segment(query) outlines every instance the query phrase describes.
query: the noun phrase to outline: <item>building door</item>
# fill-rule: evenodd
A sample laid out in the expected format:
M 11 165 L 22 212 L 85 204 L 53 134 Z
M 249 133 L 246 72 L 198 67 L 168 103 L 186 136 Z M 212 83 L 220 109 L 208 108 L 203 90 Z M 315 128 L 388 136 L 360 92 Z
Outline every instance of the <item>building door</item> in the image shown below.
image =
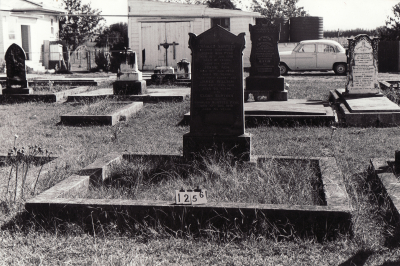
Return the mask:
M 177 67 L 177 62 L 184 58 L 188 59 L 188 61 L 191 61 L 190 52 L 188 45 L 189 36 L 188 33 L 191 32 L 190 22 L 147 22 L 142 24 L 141 28 L 142 52 L 142 70 L 152 70 L 157 66 L 171 66 L 175 68 Z
M 30 60 L 30 43 L 31 45 L 30 38 L 30 26 L 28 25 L 21 25 L 21 31 L 22 47 L 26 54 L 26 60 Z

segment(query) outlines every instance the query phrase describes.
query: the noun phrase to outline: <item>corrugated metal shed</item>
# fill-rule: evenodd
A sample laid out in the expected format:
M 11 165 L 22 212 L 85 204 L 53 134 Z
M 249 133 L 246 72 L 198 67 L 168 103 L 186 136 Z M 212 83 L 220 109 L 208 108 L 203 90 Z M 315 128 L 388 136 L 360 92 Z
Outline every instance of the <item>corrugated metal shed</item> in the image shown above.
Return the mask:
M 211 20 L 215 18 L 225 18 L 229 19 L 229 30 L 236 35 L 242 32 L 246 32 L 246 47 L 243 53 L 244 67 L 249 67 L 250 63 L 249 59 L 250 55 L 251 45 L 249 30 L 249 24 L 255 24 L 255 17 L 261 17 L 260 13 L 237 10 L 218 9 L 210 8 L 204 5 L 194 5 L 143 0 L 128 0 L 128 11 L 129 15 L 128 30 L 130 48 L 138 53 L 138 58 L 139 68 L 143 70 L 152 70 L 156 66 L 168 65 L 176 68 L 179 61 L 184 58 L 191 62 L 190 50 L 188 47 L 188 33 L 191 32 L 198 35 L 205 31 L 211 27 Z M 166 50 L 164 46 L 168 47 Z

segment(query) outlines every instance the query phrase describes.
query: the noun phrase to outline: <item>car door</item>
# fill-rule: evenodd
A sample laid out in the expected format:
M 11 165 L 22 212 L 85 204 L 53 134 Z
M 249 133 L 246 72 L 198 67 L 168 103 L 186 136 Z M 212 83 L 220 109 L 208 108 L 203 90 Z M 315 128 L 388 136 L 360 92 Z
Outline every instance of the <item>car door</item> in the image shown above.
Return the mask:
M 318 44 L 317 47 L 317 68 L 320 69 L 332 69 L 334 61 L 335 61 L 336 57 L 337 57 L 335 48 L 331 45 L 327 44 Z
M 301 70 L 316 69 L 317 63 L 316 49 L 315 44 L 304 44 L 297 50 L 296 55 L 296 70 Z

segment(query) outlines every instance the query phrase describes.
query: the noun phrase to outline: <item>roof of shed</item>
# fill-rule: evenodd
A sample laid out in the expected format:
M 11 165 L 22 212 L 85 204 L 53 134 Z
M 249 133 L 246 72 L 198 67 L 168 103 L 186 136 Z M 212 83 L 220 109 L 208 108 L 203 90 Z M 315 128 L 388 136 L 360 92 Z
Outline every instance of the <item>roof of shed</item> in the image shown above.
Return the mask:
M 172 17 L 217 17 L 261 17 L 261 14 L 257 12 L 251 12 L 239 10 L 224 9 L 214 8 L 210 8 L 205 5 L 198 5 L 175 3 L 154 1 L 152 0 L 128 0 L 128 5 L 130 8 L 129 17 L 163 17 L 167 18 Z
M 7 1 L 5 4 L 4 2 L 0 4 L 2 10 L 7 11 L 22 13 L 46 13 L 59 14 L 66 13 L 66 11 L 60 7 L 58 7 L 42 0 L 41 2 L 33 0 L 14 0 L 12 1 Z

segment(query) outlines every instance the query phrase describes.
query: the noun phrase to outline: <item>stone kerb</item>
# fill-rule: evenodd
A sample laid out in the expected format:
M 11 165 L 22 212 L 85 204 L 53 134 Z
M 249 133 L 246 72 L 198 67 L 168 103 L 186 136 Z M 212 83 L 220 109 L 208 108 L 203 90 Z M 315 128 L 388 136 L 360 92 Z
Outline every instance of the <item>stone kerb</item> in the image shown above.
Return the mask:
M 394 211 L 396 220 L 400 222 L 400 182 L 398 178 L 395 173 L 394 166 L 395 168 L 395 160 L 387 158 L 375 158 L 370 160 L 370 163 L 374 172 L 375 176 L 382 186 L 383 188 L 383 196 L 388 197 L 391 205 L 392 211 Z
M 379 84 L 377 80 L 378 70 L 378 48 L 379 38 L 375 38 L 371 39 L 367 34 L 361 34 L 352 39 L 348 39 L 349 44 L 348 57 L 348 67 L 349 69 L 347 77 L 345 94 L 350 96 L 355 95 L 361 96 L 379 93 Z
M 190 114 L 191 112 L 190 132 L 183 136 L 183 151 L 184 157 L 190 157 L 195 154 L 214 147 L 231 151 L 234 155 L 246 160 L 250 160 L 250 135 L 245 133 L 244 124 L 243 66 L 242 52 L 245 47 L 245 34 L 241 33 L 237 36 L 219 26 L 216 26 L 197 36 L 190 32 L 189 47 L 192 52 L 192 80 Z
M 318 224 L 318 230 L 324 232 L 333 228 L 339 229 L 342 234 L 351 229 L 351 209 L 345 188 L 341 181 L 341 173 L 336 164 L 335 159 L 331 157 L 301 158 L 296 158 L 285 156 L 271 157 L 257 156 L 258 163 L 271 158 L 279 160 L 300 160 L 315 161 L 320 168 L 321 178 L 323 184 L 326 204 L 322 206 L 242 203 L 224 202 L 209 202 L 204 205 L 192 205 L 184 206 L 175 204 L 175 202 L 163 201 L 126 200 L 116 199 L 93 199 L 83 198 L 89 190 L 90 184 L 100 184 L 108 178 L 112 166 L 119 163 L 123 160 L 131 160 L 139 156 L 144 157 L 149 157 L 153 160 L 171 160 L 177 163 L 186 162 L 182 156 L 157 155 L 146 155 L 124 154 L 115 152 L 98 159 L 90 165 L 34 198 L 27 201 L 25 205 L 26 210 L 31 213 L 49 215 L 56 217 L 72 218 L 79 214 L 84 216 L 97 215 L 101 213 L 114 212 L 126 213 L 133 217 L 139 215 L 157 217 L 166 223 L 178 213 L 183 214 L 181 218 L 190 223 L 192 219 L 197 224 L 202 217 L 214 216 L 219 214 L 223 217 L 242 217 L 239 219 L 249 223 L 258 215 L 268 217 L 270 222 L 279 221 L 289 221 L 297 226 L 306 227 L 312 224 Z
M 143 107 L 143 102 L 134 102 L 130 103 L 116 102 L 110 102 L 109 105 L 125 105 L 120 108 L 109 114 L 99 115 L 77 115 L 73 113 L 68 114 L 60 116 L 61 123 L 70 125 L 87 124 L 115 125 L 120 121 L 125 121 L 127 120 L 136 113 Z

